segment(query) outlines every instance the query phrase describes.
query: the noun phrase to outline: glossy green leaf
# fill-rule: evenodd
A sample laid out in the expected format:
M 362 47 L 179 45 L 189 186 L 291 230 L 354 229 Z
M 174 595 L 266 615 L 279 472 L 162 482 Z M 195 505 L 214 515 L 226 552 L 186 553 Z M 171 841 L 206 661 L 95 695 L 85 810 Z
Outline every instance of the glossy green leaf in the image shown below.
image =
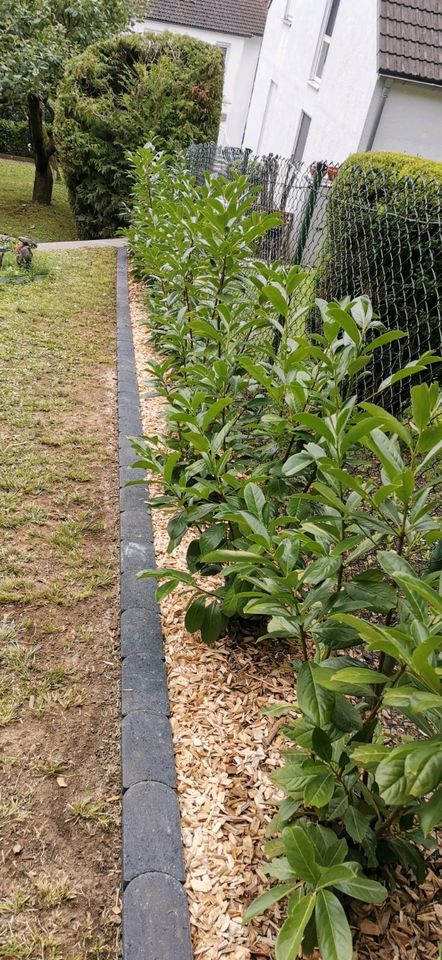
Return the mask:
M 307 832 L 299 826 L 294 826 L 283 829 L 282 838 L 285 846 L 287 858 L 292 869 L 296 876 L 311 883 L 315 883 L 320 874 L 320 870 L 315 860 L 315 850 L 311 839 Z
M 364 840 L 370 829 L 370 823 L 371 817 L 364 814 L 356 807 L 352 805 L 347 808 L 343 820 L 346 830 L 349 835 L 355 842 L 360 843 Z
M 333 795 L 334 789 L 334 778 L 331 771 L 326 774 L 319 776 L 310 780 L 306 786 L 304 792 L 304 802 L 305 806 L 313 806 L 319 808 L 326 806 Z
M 352 685 L 356 687 L 368 685 L 375 685 L 390 682 L 391 678 L 384 674 L 364 667 L 348 667 L 333 673 L 331 678 L 333 682 L 339 685 Z
M 419 814 L 423 836 L 427 836 L 442 822 L 442 785 L 435 792 L 431 798 L 424 804 L 419 807 Z
M 314 722 L 315 726 L 323 726 L 330 720 L 334 702 L 334 698 L 333 693 L 320 686 L 316 679 L 316 673 L 319 668 L 311 662 L 303 663 L 298 675 L 297 690 L 297 699 L 300 708 L 307 717 Z
M 318 727 L 315 727 L 312 734 L 312 747 L 314 752 L 324 761 L 329 762 L 332 757 L 332 745 L 329 737 L 325 731 Z
M 363 874 L 357 873 L 351 880 L 340 882 L 336 884 L 337 889 L 348 896 L 366 903 L 381 903 L 385 901 L 388 895 L 387 889 L 380 883 L 364 876 Z
M 352 946 L 352 936 L 345 912 L 338 898 L 330 890 L 321 890 L 318 894 L 315 909 L 315 917 L 318 936 L 318 944 L 322 960 L 352 960 L 353 951 Z
M 244 497 L 249 512 L 259 518 L 262 518 L 262 513 L 266 502 L 264 494 L 258 485 L 254 483 L 248 483 L 244 489 Z
M 297 960 L 298 955 L 302 942 L 305 929 L 313 913 L 316 899 L 316 895 L 312 893 L 301 898 L 292 909 L 288 918 L 283 925 L 278 935 L 276 943 L 276 960 Z
M 256 898 L 250 906 L 246 910 L 243 917 L 243 923 L 246 924 L 256 917 L 262 914 L 271 906 L 275 903 L 288 896 L 293 890 L 299 881 L 293 881 L 284 884 L 278 885 L 270 889 L 260 896 Z
M 193 633 L 201 629 L 205 613 L 205 597 L 199 597 L 191 603 L 187 609 L 185 617 L 185 625 L 186 629 L 189 633 Z
M 344 863 L 342 863 L 323 869 L 320 877 L 316 884 L 317 890 L 330 886 L 334 886 L 339 883 L 352 880 L 356 876 L 354 868 Z

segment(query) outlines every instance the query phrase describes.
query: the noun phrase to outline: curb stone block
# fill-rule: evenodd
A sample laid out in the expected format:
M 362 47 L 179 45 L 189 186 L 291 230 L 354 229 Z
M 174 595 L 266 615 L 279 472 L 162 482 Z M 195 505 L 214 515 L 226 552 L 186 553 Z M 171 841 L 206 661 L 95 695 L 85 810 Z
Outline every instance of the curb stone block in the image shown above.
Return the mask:
M 146 478 L 145 471 L 141 468 L 133 468 L 127 465 L 121 465 L 119 471 L 120 483 L 120 487 L 123 487 L 127 482 L 137 480 L 143 480 L 143 488 L 145 499 L 147 499 Z
M 123 787 L 127 789 L 137 782 L 151 780 L 162 783 L 172 788 L 176 788 L 176 778 L 171 727 L 167 717 L 147 710 L 139 710 L 130 712 L 123 720 L 122 733 L 122 755 Z
M 141 507 L 145 509 L 146 499 L 146 490 L 144 485 L 134 485 L 129 487 L 123 486 L 120 488 L 119 497 L 120 512 L 123 512 L 133 510 L 137 510 Z
M 134 607 L 150 609 L 155 602 L 156 581 L 148 579 L 138 579 L 134 570 L 126 570 L 120 574 L 120 607 L 122 611 Z M 144 545 L 144 539 L 140 541 L 140 545 Z
M 137 541 L 124 540 L 121 544 L 120 560 L 122 572 L 129 572 L 135 575 L 142 570 L 155 567 L 155 553 L 153 543 L 145 543 Z
M 123 512 L 120 518 L 120 537 L 122 542 L 127 541 L 131 541 L 152 542 L 152 533 L 150 517 L 146 505 L 139 504 L 137 507 Z
M 123 948 L 125 960 L 192 960 L 192 950 L 189 929 L 189 922 L 186 896 L 181 885 L 173 878 L 160 873 L 150 873 L 138 877 L 130 882 L 123 896 Z
M 128 292 L 127 248 L 120 248 L 117 254 L 117 378 L 120 480 L 120 606 L 122 682 L 122 745 L 123 810 L 122 821 L 123 899 L 123 960 L 193 960 L 187 899 L 181 882 L 185 879 L 178 799 L 173 789 L 176 782 L 172 734 L 168 716 L 168 691 L 159 608 L 155 598 L 155 582 L 148 580 L 138 581 L 135 574 L 142 568 L 155 566 L 151 518 L 146 503 L 148 499 L 145 471 L 130 466 L 137 458 L 127 437 L 142 434 L 142 428 Z M 141 479 L 144 485 L 125 487 L 126 482 Z
M 125 793 L 123 799 L 123 878 L 124 884 L 143 873 L 159 872 L 166 873 L 180 881 L 184 881 L 184 868 L 178 802 L 176 794 L 170 787 L 158 782 L 141 782 L 133 785 Z M 166 960 L 166 955 L 161 959 Z
M 137 608 L 131 608 L 124 611 L 121 615 L 121 654 L 122 658 L 133 655 L 141 656 L 145 659 L 164 660 L 164 648 L 160 620 L 156 612 Z
M 122 665 L 122 685 L 121 690 L 122 714 L 126 715 L 132 711 L 146 709 L 167 716 L 169 711 L 166 668 L 163 660 L 131 654 L 124 658 Z

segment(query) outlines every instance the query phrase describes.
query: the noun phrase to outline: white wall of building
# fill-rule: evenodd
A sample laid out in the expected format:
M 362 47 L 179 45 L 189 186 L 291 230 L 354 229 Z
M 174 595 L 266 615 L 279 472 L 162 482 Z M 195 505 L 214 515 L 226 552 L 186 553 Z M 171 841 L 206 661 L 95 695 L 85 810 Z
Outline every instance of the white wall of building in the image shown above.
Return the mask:
M 377 6 L 375 0 L 341 0 L 321 81 L 318 85 L 312 80 L 314 63 L 329 8 L 329 0 L 271 0 L 244 141 L 244 145 L 262 153 L 272 152 L 287 156 L 292 154 L 302 110 L 312 118 L 304 154 L 305 161 L 324 159 L 340 162 L 357 150 L 377 79 L 376 68 L 377 40 L 376 18 Z M 272 107 L 263 115 L 273 81 Z
M 372 148 L 376 150 L 401 152 L 412 155 L 417 155 L 438 161 L 442 161 L 442 90 L 421 84 L 395 80 L 390 86 Z
M 243 139 L 261 43 L 261 37 L 243 37 L 194 27 L 182 26 L 148 19 L 135 25 L 136 32 L 160 32 L 167 31 L 177 34 L 186 34 L 208 43 L 226 48 L 224 89 L 223 94 L 222 117 L 219 136 L 219 143 L 234 146 L 240 146 Z

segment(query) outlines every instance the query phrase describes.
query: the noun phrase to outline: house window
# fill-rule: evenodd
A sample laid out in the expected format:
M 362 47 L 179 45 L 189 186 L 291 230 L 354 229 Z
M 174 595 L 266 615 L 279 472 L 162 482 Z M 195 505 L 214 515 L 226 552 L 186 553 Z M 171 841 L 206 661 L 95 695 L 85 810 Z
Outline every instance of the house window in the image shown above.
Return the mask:
M 222 53 L 224 60 L 225 65 L 226 63 L 229 47 L 229 45 L 222 44 L 220 43 L 215 44 L 218 46 Z
M 328 5 L 327 13 L 325 21 L 324 28 L 318 47 L 315 58 L 312 71 L 312 77 L 315 82 L 320 83 L 327 58 L 338 11 L 340 0 L 331 0 Z
M 262 122 L 261 129 L 257 146 L 257 154 L 261 151 L 268 123 L 269 118 L 271 114 L 278 88 L 278 86 L 272 79 L 269 89 Z
M 311 122 L 311 117 L 302 110 L 295 142 L 292 155 L 292 159 L 296 161 L 302 161 L 309 131 Z

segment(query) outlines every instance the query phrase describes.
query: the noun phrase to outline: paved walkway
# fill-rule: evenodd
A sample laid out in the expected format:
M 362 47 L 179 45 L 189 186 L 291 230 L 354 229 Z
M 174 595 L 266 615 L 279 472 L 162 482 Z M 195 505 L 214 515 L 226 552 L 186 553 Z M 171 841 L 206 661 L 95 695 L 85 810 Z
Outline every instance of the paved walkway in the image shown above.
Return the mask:
M 49 242 L 38 243 L 38 250 L 50 251 L 93 248 L 112 247 L 119 248 L 126 247 L 128 242 L 126 238 L 117 238 L 93 240 L 77 240 L 71 241 Z

